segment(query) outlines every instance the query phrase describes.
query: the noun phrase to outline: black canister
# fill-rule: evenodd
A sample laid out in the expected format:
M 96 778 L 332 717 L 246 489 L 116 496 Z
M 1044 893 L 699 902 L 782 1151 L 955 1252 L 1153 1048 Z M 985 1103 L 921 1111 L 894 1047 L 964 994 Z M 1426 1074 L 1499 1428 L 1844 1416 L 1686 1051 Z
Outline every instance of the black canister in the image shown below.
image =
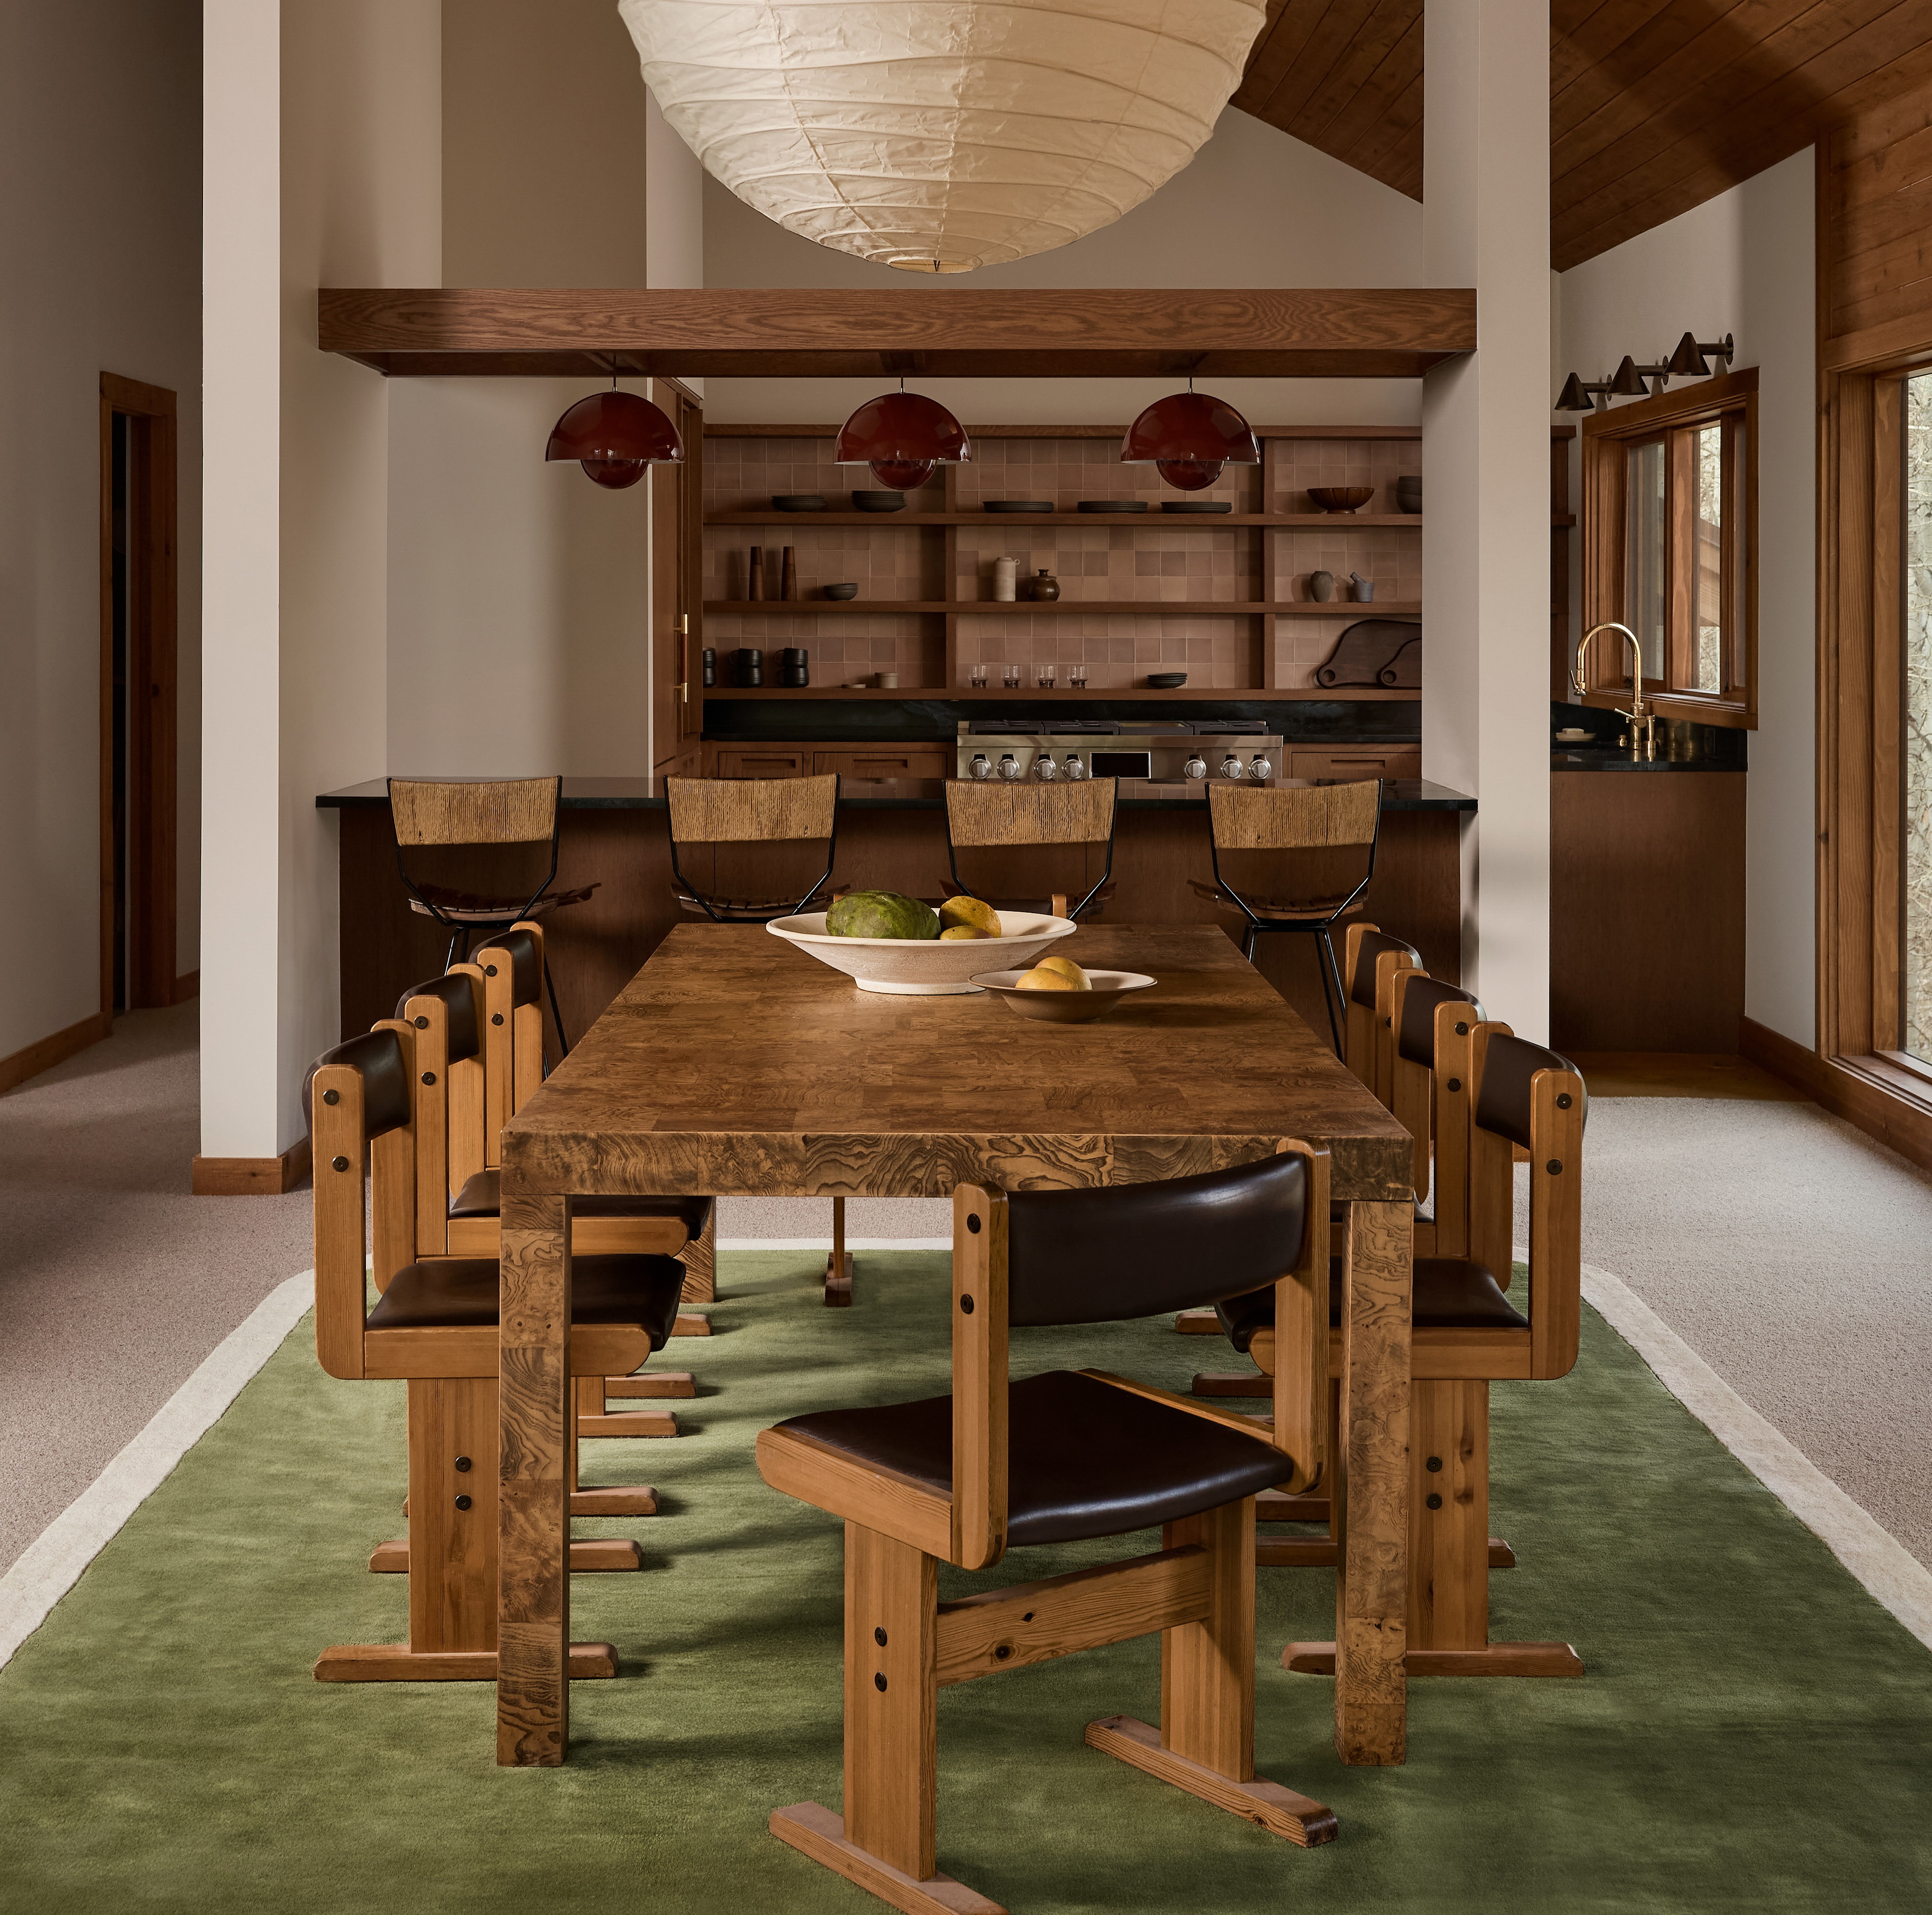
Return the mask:
M 782 649 L 778 653 L 779 684 L 788 688 L 798 688 L 808 686 L 810 682 L 808 670 L 809 652 L 805 648 L 789 647 Z
M 714 688 L 716 684 L 716 654 L 714 648 L 704 648 L 700 653 L 701 670 L 701 685 L 706 688 Z
M 735 682 L 739 687 L 759 687 L 763 684 L 764 653 L 761 649 L 740 647 L 734 654 Z

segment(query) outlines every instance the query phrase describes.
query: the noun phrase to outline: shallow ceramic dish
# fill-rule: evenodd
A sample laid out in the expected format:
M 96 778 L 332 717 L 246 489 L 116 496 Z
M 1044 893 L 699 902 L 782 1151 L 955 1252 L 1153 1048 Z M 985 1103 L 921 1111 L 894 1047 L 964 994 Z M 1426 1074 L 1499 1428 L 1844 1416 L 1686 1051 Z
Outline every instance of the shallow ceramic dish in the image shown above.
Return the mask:
M 1184 500 L 1181 501 L 1164 501 L 1160 508 L 1163 513 L 1177 514 L 1216 514 L 1232 513 L 1232 502 L 1220 501 Z
M 790 512 L 824 511 L 826 502 L 823 495 L 773 495 L 770 500 L 774 510 Z
M 992 513 L 1050 513 L 1055 509 L 1052 501 L 1010 499 L 982 502 L 983 510 Z
M 1588 730 L 1582 728 L 1568 728 L 1558 730 L 1555 735 L 1557 739 L 1566 742 L 1576 742 L 1588 739 L 1592 735 Z
M 809 913 L 771 921 L 766 928 L 822 963 L 852 976 L 860 990 L 880 993 L 914 995 L 970 994 L 980 990 L 972 975 L 991 960 L 1028 968 L 1047 948 L 1078 928 L 1070 919 L 1040 914 L 1004 911 L 1000 914 L 1006 934 L 1000 938 L 947 941 L 842 937 L 826 935 L 825 913 Z
M 1170 689 L 1179 688 L 1186 684 L 1188 675 L 1185 673 L 1165 673 L 1149 675 L 1146 681 L 1147 685 L 1151 688 Z
M 1329 514 L 1354 513 L 1373 496 L 1375 487 L 1348 487 L 1309 488 L 1309 496 L 1319 510 Z
M 1066 1023 L 1086 1023 L 1106 1015 L 1131 993 L 1152 987 L 1158 980 L 1144 974 L 1094 969 L 1087 973 L 1092 989 L 1086 991 L 1024 990 L 1016 987 L 1023 970 L 1009 970 L 976 974 L 970 981 L 992 995 L 998 996 L 1016 1014 L 1039 1020 Z
M 868 490 L 852 490 L 848 496 L 854 509 L 862 511 L 888 513 L 904 510 L 906 502 L 904 493 L 894 491 Z
M 1098 514 L 1108 513 L 1144 513 L 1148 509 L 1148 502 L 1144 499 L 1126 499 L 1124 500 L 1090 500 L 1077 502 L 1076 511 L 1083 513 Z

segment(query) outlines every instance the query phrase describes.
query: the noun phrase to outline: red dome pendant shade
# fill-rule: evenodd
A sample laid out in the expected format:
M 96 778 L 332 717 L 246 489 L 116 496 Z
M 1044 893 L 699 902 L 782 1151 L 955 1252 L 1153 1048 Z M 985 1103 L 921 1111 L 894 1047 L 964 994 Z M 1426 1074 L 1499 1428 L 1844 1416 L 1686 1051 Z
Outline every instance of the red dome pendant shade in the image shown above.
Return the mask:
M 835 453 L 835 463 L 868 465 L 883 487 L 908 492 L 927 484 L 938 464 L 970 462 L 972 448 L 964 429 L 945 407 L 927 397 L 900 391 L 878 396 L 856 409 L 841 428 Z
M 546 460 L 576 460 L 595 482 L 609 489 L 621 489 L 636 484 L 650 463 L 683 462 L 685 451 L 673 421 L 658 406 L 644 397 L 614 388 L 593 394 L 574 404 L 558 420 L 549 439 Z
M 1194 392 L 1191 386 L 1186 392 L 1169 394 L 1146 409 L 1128 429 L 1120 454 L 1120 463 L 1154 463 L 1164 481 L 1182 490 L 1199 490 L 1215 484 L 1226 463 L 1258 464 L 1261 454 L 1249 423 L 1232 406 L 1210 395 Z

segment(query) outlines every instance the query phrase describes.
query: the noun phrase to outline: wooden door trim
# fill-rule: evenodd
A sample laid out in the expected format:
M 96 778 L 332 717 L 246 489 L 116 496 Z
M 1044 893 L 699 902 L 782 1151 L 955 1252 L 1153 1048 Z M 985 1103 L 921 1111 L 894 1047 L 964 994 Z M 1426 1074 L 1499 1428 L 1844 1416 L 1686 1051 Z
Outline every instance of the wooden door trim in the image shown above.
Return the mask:
M 112 425 L 116 412 L 140 423 L 130 443 L 130 495 L 140 499 L 128 529 L 137 590 L 129 633 L 129 915 L 133 926 L 128 984 L 128 1008 L 156 1008 L 176 1002 L 178 662 L 178 481 L 176 394 L 166 389 L 104 371 L 100 388 L 100 1010 L 108 1018 L 114 1011 Z

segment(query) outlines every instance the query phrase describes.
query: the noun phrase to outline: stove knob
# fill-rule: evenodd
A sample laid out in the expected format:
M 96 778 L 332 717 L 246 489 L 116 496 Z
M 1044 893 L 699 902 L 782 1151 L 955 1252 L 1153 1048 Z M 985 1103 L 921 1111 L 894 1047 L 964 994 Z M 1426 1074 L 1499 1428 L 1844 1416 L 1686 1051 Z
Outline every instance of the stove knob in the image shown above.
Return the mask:
M 1018 780 L 1023 776 L 1022 770 L 1013 754 L 1009 753 L 1002 755 L 998 770 L 1000 778 L 1007 780 Z
M 1273 776 L 1274 768 L 1271 761 L 1264 754 L 1258 753 L 1252 757 L 1249 770 L 1249 776 L 1258 781 L 1265 781 Z
M 1070 781 L 1084 781 L 1089 776 L 1087 767 L 1078 753 L 1069 754 L 1065 761 L 1064 768 L 1065 777 Z
M 992 769 L 990 762 L 984 754 L 976 752 L 968 766 L 968 775 L 974 780 L 985 780 L 991 776 Z
M 1208 775 L 1208 767 L 1197 751 L 1191 753 L 1184 768 L 1185 776 L 1190 780 L 1200 780 L 1206 778 Z
M 1042 751 L 1040 755 L 1035 767 L 1036 776 L 1042 781 L 1053 781 L 1058 779 L 1059 769 L 1048 753 Z
M 1230 779 L 1238 779 L 1244 776 L 1244 769 L 1238 757 L 1231 751 L 1223 759 L 1220 768 L 1222 775 Z

